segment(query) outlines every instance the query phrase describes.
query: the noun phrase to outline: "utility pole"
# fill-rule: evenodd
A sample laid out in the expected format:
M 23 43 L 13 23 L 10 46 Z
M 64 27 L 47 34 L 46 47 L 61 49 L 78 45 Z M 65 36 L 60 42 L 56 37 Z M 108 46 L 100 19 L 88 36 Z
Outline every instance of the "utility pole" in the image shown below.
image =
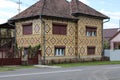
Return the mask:
M 119 20 L 119 29 L 120 27 L 120 18 Z
M 18 12 L 19 14 L 21 10 L 21 6 L 22 2 L 20 0 L 17 2 L 18 6 Z

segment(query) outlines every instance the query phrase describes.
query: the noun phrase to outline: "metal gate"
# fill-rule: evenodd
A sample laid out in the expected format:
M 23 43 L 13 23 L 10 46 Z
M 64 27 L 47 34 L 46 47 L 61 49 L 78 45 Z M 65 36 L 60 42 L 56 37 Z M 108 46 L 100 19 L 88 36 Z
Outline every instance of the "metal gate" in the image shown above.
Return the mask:
M 14 54 L 13 51 L 12 51 L 8 49 L 0 49 L 0 66 L 9 65 L 21 65 L 21 53 Z

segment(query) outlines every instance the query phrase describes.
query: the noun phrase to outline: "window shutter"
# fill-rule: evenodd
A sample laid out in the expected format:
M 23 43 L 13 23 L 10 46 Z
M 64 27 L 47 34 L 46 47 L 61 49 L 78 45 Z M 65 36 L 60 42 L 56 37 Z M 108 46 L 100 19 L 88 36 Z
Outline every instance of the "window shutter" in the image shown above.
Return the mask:
M 66 35 L 67 31 L 66 33 L 67 28 L 66 30 L 67 26 L 68 25 L 58 24 L 53 24 L 53 34 L 64 35 Z
M 95 47 L 87 47 L 87 54 L 90 55 L 94 55 L 95 53 Z
M 23 34 L 26 35 L 32 34 L 32 23 L 28 24 L 24 24 L 23 27 Z

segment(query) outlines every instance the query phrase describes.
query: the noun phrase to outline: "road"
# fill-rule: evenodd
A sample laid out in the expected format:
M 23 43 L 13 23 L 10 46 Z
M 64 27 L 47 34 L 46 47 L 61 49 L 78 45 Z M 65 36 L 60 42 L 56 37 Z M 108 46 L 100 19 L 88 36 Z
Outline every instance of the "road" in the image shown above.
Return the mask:
M 25 69 L 16 70 L 14 71 L 0 72 L 0 80 L 120 80 L 120 65 L 105 65 L 101 66 L 85 66 L 79 67 L 63 68 L 41 68 Z

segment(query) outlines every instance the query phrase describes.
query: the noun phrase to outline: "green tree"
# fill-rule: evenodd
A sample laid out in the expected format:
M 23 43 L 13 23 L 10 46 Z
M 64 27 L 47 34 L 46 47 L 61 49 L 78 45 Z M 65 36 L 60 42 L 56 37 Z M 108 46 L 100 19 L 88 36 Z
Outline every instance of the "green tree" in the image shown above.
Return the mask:
M 110 45 L 109 41 L 105 40 L 104 41 L 104 49 L 110 49 Z

